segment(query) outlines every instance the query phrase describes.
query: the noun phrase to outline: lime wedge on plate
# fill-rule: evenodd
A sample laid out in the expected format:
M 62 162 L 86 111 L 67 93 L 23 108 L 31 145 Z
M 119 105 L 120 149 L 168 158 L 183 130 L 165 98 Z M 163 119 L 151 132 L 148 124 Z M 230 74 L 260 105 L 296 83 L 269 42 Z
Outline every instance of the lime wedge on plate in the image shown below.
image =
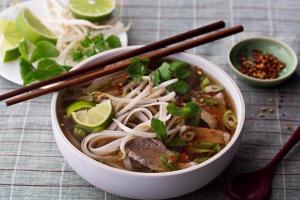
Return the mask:
M 16 30 L 16 26 L 15 21 L 9 19 L 1 18 L 0 19 L 0 33 L 3 33 L 7 32 L 11 33 L 12 31 L 10 30 Z
M 94 22 L 102 20 L 108 18 L 113 12 L 115 10 L 116 4 L 115 0 L 70 0 L 69 3 L 69 7 L 72 13 L 76 18 L 85 19 Z
M 57 39 L 55 34 L 46 27 L 29 9 L 25 8 L 23 9 L 22 9 L 17 17 L 16 21 L 17 27 L 18 29 L 25 39 L 35 44 L 40 41 L 42 40 L 46 40 L 51 42 L 56 43 Z
M 95 129 L 100 130 L 104 129 L 108 126 L 112 119 L 113 115 L 113 109 L 112 104 L 110 100 L 106 100 L 101 103 L 90 109 L 80 110 L 76 112 L 72 112 L 72 117 L 76 124 L 77 124 L 83 127 Z
M 2 62 L 8 62 L 16 59 L 20 56 L 19 49 L 18 51 L 19 43 L 24 40 L 23 39 L 22 35 L 17 30 L 15 22 L 11 20 L 2 18 L 1 20 L 0 18 L 0 32 L 1 36 L 0 37 L 0 57 Z
M 80 101 L 77 101 L 69 105 L 66 110 L 67 114 L 67 116 L 71 116 L 73 112 L 75 112 L 79 110 L 88 109 L 92 108 L 93 106 L 94 108 L 94 104 L 90 102 L 82 100 L 78 100 Z

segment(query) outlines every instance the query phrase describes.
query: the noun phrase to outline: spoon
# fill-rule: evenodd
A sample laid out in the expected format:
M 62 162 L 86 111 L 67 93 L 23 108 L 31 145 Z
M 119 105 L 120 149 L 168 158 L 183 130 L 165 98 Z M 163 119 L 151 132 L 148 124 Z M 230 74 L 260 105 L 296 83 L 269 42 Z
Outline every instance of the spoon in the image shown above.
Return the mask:
M 297 129 L 276 155 L 265 167 L 256 171 L 241 174 L 231 180 L 227 185 L 225 194 L 228 200 L 261 200 L 265 198 L 268 194 L 272 184 L 272 175 L 274 170 L 276 166 L 283 158 L 289 151 L 300 139 L 300 125 Z

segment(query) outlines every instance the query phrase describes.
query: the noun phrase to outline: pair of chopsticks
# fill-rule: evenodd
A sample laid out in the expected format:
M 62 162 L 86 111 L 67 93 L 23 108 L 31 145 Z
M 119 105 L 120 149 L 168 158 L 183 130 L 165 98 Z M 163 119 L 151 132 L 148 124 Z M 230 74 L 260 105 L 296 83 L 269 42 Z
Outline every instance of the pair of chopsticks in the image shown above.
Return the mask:
M 243 27 L 240 25 L 229 28 L 224 28 L 225 24 L 224 21 L 219 21 L 214 23 L 164 39 L 144 46 L 139 48 L 122 53 L 113 57 L 104 58 L 93 63 L 89 63 L 85 66 L 40 82 L 33 83 L 29 85 L 4 94 L 0 95 L 0 101 L 5 100 L 6 105 L 9 106 L 15 104 L 37 97 L 54 92 L 86 82 L 119 71 L 124 70 L 130 63 L 130 57 L 138 56 L 142 59 L 158 59 L 184 51 L 188 49 L 220 39 L 243 31 Z M 195 37 L 204 34 L 211 32 L 212 33 L 199 37 Z M 180 44 L 173 45 L 178 42 Z

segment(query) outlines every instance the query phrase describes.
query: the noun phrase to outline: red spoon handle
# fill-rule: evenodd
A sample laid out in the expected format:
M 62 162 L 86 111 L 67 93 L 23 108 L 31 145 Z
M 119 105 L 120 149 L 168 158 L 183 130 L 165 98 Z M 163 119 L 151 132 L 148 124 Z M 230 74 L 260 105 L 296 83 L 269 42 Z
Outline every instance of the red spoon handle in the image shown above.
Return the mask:
M 288 140 L 276 155 L 270 162 L 266 167 L 267 168 L 274 168 L 283 158 L 289 151 L 300 139 L 300 126 L 299 126 L 292 136 L 288 139 Z

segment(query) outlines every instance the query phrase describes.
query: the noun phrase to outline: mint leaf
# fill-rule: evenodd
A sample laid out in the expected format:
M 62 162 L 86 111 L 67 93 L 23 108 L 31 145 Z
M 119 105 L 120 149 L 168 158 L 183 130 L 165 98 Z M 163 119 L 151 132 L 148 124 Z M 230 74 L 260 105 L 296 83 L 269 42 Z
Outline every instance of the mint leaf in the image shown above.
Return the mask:
M 105 43 L 104 41 L 99 41 L 94 44 L 95 48 L 99 51 L 97 52 L 102 52 L 108 50 L 109 50 L 109 49 Z
M 134 81 L 138 82 L 142 80 L 142 76 L 143 76 L 147 73 L 148 69 L 146 64 L 139 59 L 138 57 L 135 57 L 131 59 L 131 63 L 128 65 L 127 70 L 126 68 L 128 74 L 133 80 Z
M 42 41 L 38 42 L 36 47 L 33 51 L 31 58 L 31 62 L 33 63 L 43 58 L 56 57 L 59 55 L 59 51 L 58 51 L 53 43 L 46 41 Z
M 120 37 L 118 37 L 114 35 L 109 35 L 111 36 L 107 37 L 105 41 L 106 41 L 107 45 L 110 49 L 121 47 L 121 42 L 119 38 Z
M 34 70 L 34 68 L 32 64 L 23 57 L 20 57 L 20 61 L 19 63 L 20 67 L 20 71 L 22 79 L 24 80 L 27 75 Z
M 166 127 L 164 123 L 158 119 L 154 118 L 152 118 L 151 121 L 151 126 L 153 130 L 156 134 L 157 138 L 162 141 L 165 141 L 167 138 L 167 132 Z
M 191 75 L 191 71 L 190 71 L 186 69 L 179 69 L 181 70 L 177 70 L 176 73 L 176 77 L 180 79 L 185 79 Z
M 182 80 L 178 80 L 178 81 L 174 83 L 168 87 L 171 91 L 175 91 L 177 93 L 182 94 L 186 94 L 188 91 L 189 93 L 190 87 L 186 82 Z
M 66 66 L 62 66 L 60 65 L 55 61 L 48 58 L 44 58 L 39 61 L 36 70 L 33 70 L 26 74 L 23 78 L 24 85 L 26 85 L 30 83 L 42 80 L 44 80 L 62 73 L 66 72 Z

